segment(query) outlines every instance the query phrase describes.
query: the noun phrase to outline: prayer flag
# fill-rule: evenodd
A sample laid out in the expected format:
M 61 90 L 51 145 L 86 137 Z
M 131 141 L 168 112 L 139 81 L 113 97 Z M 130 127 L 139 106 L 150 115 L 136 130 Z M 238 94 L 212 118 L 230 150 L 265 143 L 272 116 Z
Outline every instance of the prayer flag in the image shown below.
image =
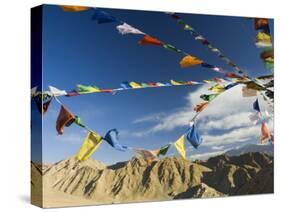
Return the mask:
M 184 68 L 185 68 L 196 65 L 203 63 L 203 61 L 197 58 L 190 55 L 188 55 L 183 58 L 182 59 L 180 62 L 181 67 Z
M 121 33 L 122 35 L 129 34 L 146 34 L 141 31 L 135 28 L 130 25 L 126 24 L 128 23 L 124 23 L 121 25 L 119 25 L 116 27 L 120 34 Z
M 50 104 L 53 98 L 50 96 L 46 94 L 42 94 L 40 93 L 36 95 L 33 98 L 39 111 L 41 115 L 44 115 L 47 111 Z
M 219 95 L 220 94 L 204 94 L 200 96 L 200 98 L 206 101 L 210 102 L 211 101 Z
M 92 86 L 87 86 L 78 84 L 76 87 L 77 87 L 77 92 L 81 94 L 89 93 L 100 92 L 100 89 L 96 87 Z
M 137 154 L 138 155 L 143 158 L 149 163 L 151 163 L 153 161 L 157 159 L 157 152 L 154 150 L 137 149 L 136 149 L 133 149 Z
M 243 88 L 242 86 L 242 96 L 244 97 L 248 97 L 257 96 L 257 90 L 252 89 L 248 88 L 246 87 L 248 86 L 244 86 Z
M 184 140 L 184 135 L 183 135 L 174 143 L 175 147 L 180 155 L 181 155 L 182 158 L 186 159 L 186 152 Z
M 200 144 L 201 144 L 203 140 L 200 136 L 194 123 L 195 122 L 191 122 L 189 125 L 189 127 L 187 131 L 186 137 L 189 142 L 190 142 L 193 147 L 197 149 Z
M 258 112 L 260 112 L 260 108 L 258 100 L 258 97 L 253 104 L 253 109 L 257 111 Z
M 204 102 L 197 104 L 194 108 L 194 112 L 195 110 L 198 114 L 198 112 L 202 112 L 208 105 L 208 102 Z
M 120 151 L 125 151 L 129 148 L 128 147 L 120 144 L 118 140 L 119 140 L 118 134 L 120 133 L 116 130 L 118 129 L 112 129 L 108 131 L 103 139 L 108 142 L 111 146 Z
M 62 105 L 61 104 L 61 108 L 59 114 L 57 118 L 56 125 L 56 129 L 59 135 L 62 135 L 64 132 L 64 127 L 67 123 L 73 119 L 74 119 L 74 115 L 66 108 Z
M 183 52 L 172 45 L 170 44 L 169 44 L 165 44 L 162 46 L 166 49 L 179 53 Z
M 129 83 L 132 88 L 141 88 L 141 85 L 135 82 L 131 82 Z
M 272 136 L 266 124 L 264 123 L 262 123 L 261 128 L 260 143 L 263 144 L 272 139 Z
M 126 81 L 121 83 L 121 87 L 125 89 L 131 89 L 132 88 L 130 84 L 128 84 L 130 83 Z
M 62 5 L 64 6 L 60 6 L 63 10 L 65 12 L 79 12 L 88 10 L 91 8 L 84 6 L 76 6 Z
M 157 156 L 162 155 L 164 155 L 162 156 L 166 155 L 167 152 L 171 145 L 169 144 L 167 145 L 166 145 L 160 148 L 157 154 Z
M 92 15 L 92 20 L 96 20 L 98 24 L 108 23 L 115 22 L 118 20 L 114 17 L 110 15 L 104 11 L 103 11 L 96 9 L 93 16 Z
M 255 18 L 255 29 L 257 30 L 262 29 L 266 26 L 268 26 L 269 22 L 268 23 L 268 19 L 262 18 Z
M 49 91 L 53 94 L 51 95 L 58 96 L 62 96 L 67 95 L 67 92 L 65 90 L 61 90 L 56 88 L 52 86 L 49 86 Z
M 87 136 L 84 141 L 79 151 L 76 155 L 76 159 L 80 161 L 85 161 L 89 159 L 94 152 L 95 152 L 102 142 L 102 137 L 96 133 L 92 131 L 90 131 L 87 135 Z
M 262 41 L 262 42 L 271 43 L 271 36 L 268 34 L 264 32 L 258 32 L 257 37 L 256 35 L 256 40 L 257 42 Z
M 225 87 L 223 85 L 217 84 L 208 89 L 211 91 L 215 93 L 220 93 L 224 91 L 225 91 Z
M 148 35 L 144 35 L 144 36 L 141 40 L 140 39 L 138 43 L 141 45 L 163 45 L 163 43 L 157 39 L 152 37 Z

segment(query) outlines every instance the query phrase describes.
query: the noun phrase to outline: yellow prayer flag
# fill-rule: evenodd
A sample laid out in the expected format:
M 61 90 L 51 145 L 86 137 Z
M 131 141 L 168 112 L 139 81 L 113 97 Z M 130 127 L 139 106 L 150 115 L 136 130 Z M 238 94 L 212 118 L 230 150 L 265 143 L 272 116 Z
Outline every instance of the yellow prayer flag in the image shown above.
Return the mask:
M 132 82 L 129 83 L 132 88 L 141 88 L 142 86 L 141 85 L 137 83 L 132 81 Z
M 183 84 L 176 81 L 172 80 L 170 81 L 172 85 L 181 85 Z
M 258 41 L 262 41 L 271 42 L 271 36 L 268 34 L 263 32 L 259 32 L 256 37 L 257 42 Z
M 180 64 L 182 68 L 186 68 L 191 66 L 196 65 L 203 63 L 203 61 L 197 58 L 190 55 L 188 55 L 184 57 L 180 62 Z
M 209 89 L 209 90 L 214 92 L 216 93 L 220 93 L 224 91 L 225 91 L 225 89 L 223 85 L 217 84 L 215 85 L 210 88 Z
M 185 159 L 186 159 L 186 153 L 184 139 L 184 135 L 183 135 L 175 142 L 175 146 L 179 154 Z
M 92 131 L 88 133 L 87 136 L 84 141 L 79 151 L 76 155 L 76 159 L 80 161 L 85 161 L 89 159 L 91 155 L 95 152 L 102 142 L 102 137 L 94 132 Z

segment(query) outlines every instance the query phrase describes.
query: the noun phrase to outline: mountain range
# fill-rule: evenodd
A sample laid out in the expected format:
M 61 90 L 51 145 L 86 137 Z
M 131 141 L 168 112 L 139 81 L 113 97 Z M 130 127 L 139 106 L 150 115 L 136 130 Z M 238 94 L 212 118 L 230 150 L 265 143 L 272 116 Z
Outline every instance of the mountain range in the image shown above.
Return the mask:
M 128 161 L 122 162 L 108 166 L 99 161 L 91 160 L 77 164 L 75 157 L 60 161 L 52 165 L 41 165 L 31 162 L 33 199 L 32 200 L 44 207 L 57 207 L 71 205 L 77 205 L 106 204 L 132 202 L 155 201 L 190 198 L 202 198 L 265 193 L 273 193 L 273 156 L 265 153 L 255 152 L 251 152 L 236 156 L 232 156 L 225 154 L 213 157 L 205 161 L 196 161 L 192 162 L 178 157 L 168 157 L 149 163 L 142 158 L 135 157 Z M 38 198 L 42 192 L 39 187 L 43 187 L 44 194 L 42 198 Z M 43 181 L 39 180 L 42 176 Z

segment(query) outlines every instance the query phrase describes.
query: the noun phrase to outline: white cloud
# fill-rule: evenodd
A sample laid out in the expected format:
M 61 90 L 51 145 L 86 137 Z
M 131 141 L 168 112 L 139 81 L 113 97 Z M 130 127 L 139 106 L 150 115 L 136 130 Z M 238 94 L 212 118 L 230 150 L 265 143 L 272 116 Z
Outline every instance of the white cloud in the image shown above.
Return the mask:
M 249 119 L 249 114 L 253 112 L 252 105 L 256 98 L 257 97 L 247 97 L 249 98 L 242 97 L 242 85 L 238 85 L 223 93 L 210 103 L 206 109 L 202 112 L 198 118 L 198 127 L 200 132 L 203 136 L 204 141 L 202 145 L 210 147 L 213 145 L 232 144 L 239 143 L 254 139 L 258 140 L 260 132 L 260 125 L 253 126 Z M 186 98 L 187 102 L 186 106 L 177 110 L 177 111 L 165 116 L 157 116 L 149 119 L 148 116 L 143 118 L 141 122 L 151 121 L 152 118 L 156 121 L 155 125 L 144 131 L 134 132 L 134 136 L 144 136 L 154 132 L 165 131 L 169 131 L 179 127 L 187 126 L 188 122 L 195 114 L 193 110 L 194 106 L 203 101 L 199 98 L 201 94 L 207 94 L 211 92 L 208 91 L 209 85 L 204 85 L 195 91 L 188 94 Z M 262 100 L 262 98 L 259 98 L 262 111 L 266 105 Z M 220 130 L 220 135 L 213 135 L 214 130 Z M 271 130 L 272 123 L 268 123 Z M 221 147 L 222 149 L 226 147 Z

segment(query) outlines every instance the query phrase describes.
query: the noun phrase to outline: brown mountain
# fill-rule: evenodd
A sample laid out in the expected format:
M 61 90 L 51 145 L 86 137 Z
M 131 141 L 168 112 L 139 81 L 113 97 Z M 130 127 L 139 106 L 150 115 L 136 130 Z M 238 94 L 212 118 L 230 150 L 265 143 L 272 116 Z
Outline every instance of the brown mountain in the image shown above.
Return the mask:
M 87 200 L 84 204 L 95 204 L 146 201 L 178 199 L 185 198 L 195 198 L 218 197 L 223 196 L 262 193 L 273 193 L 273 157 L 262 153 L 248 153 L 243 155 L 230 157 L 225 155 L 216 156 L 204 162 L 192 162 L 176 157 L 169 157 L 153 162 L 150 164 L 141 158 L 134 158 L 125 162 L 121 162 L 111 166 L 106 166 L 100 162 L 91 160 L 77 164 L 74 158 L 67 159 L 47 167 L 44 171 L 35 172 L 34 177 L 43 175 L 44 192 L 51 191 L 52 194 L 58 193 L 74 197 L 81 198 L 76 203 L 77 206 L 82 200 Z M 44 201 L 48 201 L 47 196 Z M 48 203 L 44 205 L 48 208 Z M 51 204 L 51 206 L 56 206 L 56 204 Z

